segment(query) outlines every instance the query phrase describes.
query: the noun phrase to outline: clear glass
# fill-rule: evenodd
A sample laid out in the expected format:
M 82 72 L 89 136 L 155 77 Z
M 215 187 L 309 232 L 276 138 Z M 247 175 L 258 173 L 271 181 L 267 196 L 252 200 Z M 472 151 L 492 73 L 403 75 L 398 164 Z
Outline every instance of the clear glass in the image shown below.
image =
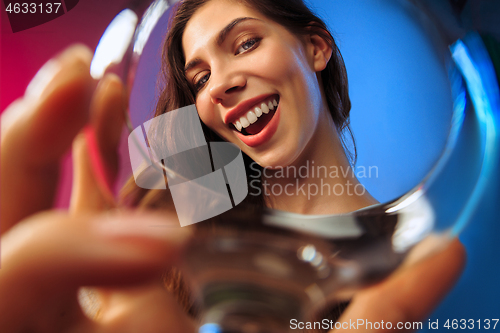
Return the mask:
M 467 32 L 451 22 L 454 15 L 451 7 L 425 0 L 401 1 L 395 2 L 410 14 L 409 19 L 416 20 L 433 45 L 448 75 L 452 101 L 449 133 L 440 157 L 419 184 L 397 199 L 344 215 L 308 216 L 262 208 L 249 209 L 238 206 L 217 217 L 213 225 L 211 221 L 197 223 L 196 233 L 186 252 L 183 268 L 201 314 L 200 332 L 289 332 L 291 318 L 303 321 L 313 318 L 328 304 L 348 300 L 359 288 L 375 283 L 388 276 L 410 255 L 421 258 L 440 248 L 461 232 L 479 203 L 498 158 L 499 89 L 492 63 L 479 35 L 474 32 Z M 149 74 L 154 80 L 150 86 L 134 85 L 141 72 L 141 64 L 150 61 L 149 42 L 156 46 L 151 50 L 158 50 L 172 6 L 176 1 L 157 0 L 153 1 L 135 2 L 136 6 L 121 12 L 108 28 L 97 49 L 92 66 L 92 75 L 99 79 L 106 71 L 115 71 L 128 85 L 130 96 L 130 109 L 127 115 L 130 132 L 129 148 L 139 160 L 149 158 L 150 151 L 144 140 L 141 125 L 151 119 L 153 109 L 135 101 L 136 95 L 158 92 L 156 73 Z M 185 177 L 179 169 L 175 170 L 162 161 L 142 168 L 130 170 L 129 175 L 156 174 L 160 180 Z

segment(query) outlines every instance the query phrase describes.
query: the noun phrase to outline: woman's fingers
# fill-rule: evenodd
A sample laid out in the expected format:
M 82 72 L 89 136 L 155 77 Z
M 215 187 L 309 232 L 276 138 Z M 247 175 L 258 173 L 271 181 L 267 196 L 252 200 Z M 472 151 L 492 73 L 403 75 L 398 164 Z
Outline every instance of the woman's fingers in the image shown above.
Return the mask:
M 2 118 L 1 163 L 1 208 L 0 213 L 1 221 L 0 230 L 2 234 L 20 220 L 34 213 L 52 207 L 58 176 L 59 160 L 71 145 L 72 140 L 88 120 L 88 113 L 90 98 L 95 87 L 95 82 L 88 73 L 92 54 L 89 49 L 81 45 L 75 45 L 44 65 L 29 85 L 23 98 L 17 101 L 5 111 Z
M 365 332 L 390 332 L 388 322 L 394 331 L 399 323 L 407 323 L 422 322 L 438 304 L 455 283 L 460 275 L 465 265 L 466 256 L 464 247 L 458 240 L 454 240 L 446 249 L 420 262 L 399 271 L 381 283 L 358 293 L 339 320 L 340 324 L 344 323 L 345 328 L 334 332 L 342 332 L 350 330 L 361 330 Z M 383 320 L 385 329 L 365 326 L 367 322 L 376 323 L 380 325 Z M 355 328 L 349 323 L 360 323 L 366 323 Z M 414 331 L 416 327 L 406 331 Z M 401 331 L 405 331 L 404 327 Z
M 127 96 L 123 85 L 119 77 L 114 74 L 107 74 L 103 79 L 98 92 L 96 92 L 91 108 L 92 125 L 94 126 L 99 147 L 103 154 L 103 158 L 114 168 L 116 174 L 116 149 L 119 143 L 125 121 L 125 115 L 127 104 Z
M 135 214 L 131 213 L 118 215 L 70 217 L 66 214 L 49 212 L 36 215 L 12 228 L 2 238 L 2 267 L 0 273 L 0 326 L 6 332 L 32 331 L 39 332 L 40 324 L 49 327 L 60 327 L 62 322 L 58 313 L 64 313 L 68 325 L 77 323 L 88 325 L 75 305 L 76 294 L 79 287 L 87 285 L 121 287 L 139 285 L 160 277 L 162 271 L 177 260 L 184 242 L 189 236 L 189 228 L 180 228 L 175 216 Z M 85 221 L 72 221 L 76 219 L 85 219 Z
M 97 322 L 108 332 L 134 333 L 137 332 L 150 333 L 163 332 L 177 332 L 188 333 L 196 331 L 195 323 L 178 305 L 175 299 L 165 289 L 160 283 L 156 282 L 151 284 L 119 291 L 111 294 L 103 308 Z
M 97 87 L 91 103 L 91 118 L 90 125 L 78 135 L 73 144 L 73 155 L 74 167 L 73 188 L 70 208 L 72 212 L 95 211 L 114 206 L 113 196 L 108 192 L 108 186 L 113 184 L 118 172 L 118 147 L 125 120 L 126 104 L 126 95 L 123 85 L 118 77 L 113 74 L 107 74 L 101 81 Z

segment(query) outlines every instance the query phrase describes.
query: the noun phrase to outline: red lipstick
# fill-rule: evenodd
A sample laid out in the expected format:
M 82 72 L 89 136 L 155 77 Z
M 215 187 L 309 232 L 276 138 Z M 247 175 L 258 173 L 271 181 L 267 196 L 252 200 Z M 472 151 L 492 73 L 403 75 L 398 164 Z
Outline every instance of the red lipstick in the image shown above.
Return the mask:
M 263 144 L 271 139 L 275 133 L 278 127 L 279 123 L 281 104 L 278 104 L 278 106 L 273 117 L 269 122 L 259 133 L 252 135 L 245 135 L 237 131 L 235 131 L 238 137 L 242 142 L 248 146 L 252 147 L 256 147 Z

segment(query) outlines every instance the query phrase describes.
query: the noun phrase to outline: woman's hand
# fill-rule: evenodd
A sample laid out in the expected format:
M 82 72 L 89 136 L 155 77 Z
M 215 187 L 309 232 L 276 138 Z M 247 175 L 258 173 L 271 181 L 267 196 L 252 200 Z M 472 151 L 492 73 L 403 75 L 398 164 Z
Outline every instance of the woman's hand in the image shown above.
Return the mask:
M 0 326 L 3 332 L 66 332 L 70 331 L 93 332 L 154 332 L 163 331 L 186 332 L 195 331 L 192 323 L 162 286 L 159 276 L 164 269 L 175 263 L 189 234 L 187 228 L 180 228 L 175 216 L 127 213 L 95 213 L 106 206 L 93 177 L 85 152 L 85 141 L 78 134 L 89 121 L 93 124 L 100 149 L 109 157 L 108 164 L 112 165 L 117 156 L 105 153 L 115 149 L 121 129 L 123 104 L 117 104 L 123 93 L 119 80 L 108 76 L 98 87 L 88 73 L 92 53 L 84 46 L 76 46 L 69 49 L 43 67 L 27 89 L 25 96 L 13 103 L 2 116 L 1 167 L 1 224 L 2 244 L 0 278 Z M 74 137 L 76 171 L 71 214 L 51 211 L 58 178 L 59 160 L 72 143 Z M 82 286 L 102 286 L 106 295 L 98 320 L 90 320 L 83 313 L 77 301 L 77 291 Z
M 455 283 L 463 270 L 466 256 L 464 247 L 458 240 L 454 240 L 447 248 L 419 262 L 410 264 L 407 267 L 403 267 L 388 278 L 380 283 L 357 293 L 349 306 L 338 321 L 345 328 L 332 331 L 336 332 L 352 331 L 375 332 L 387 332 L 395 330 L 403 332 L 415 331 L 418 327 L 414 323 L 423 322 L 421 328 L 425 328 L 428 324 L 426 318 L 445 296 Z M 385 324 L 377 329 L 366 326 L 367 321 L 376 325 Z M 398 323 L 410 325 L 398 329 Z M 351 323 L 362 324 L 359 326 L 351 325 Z M 388 321 L 392 329 L 388 328 Z M 363 324 L 358 320 L 364 320 Z

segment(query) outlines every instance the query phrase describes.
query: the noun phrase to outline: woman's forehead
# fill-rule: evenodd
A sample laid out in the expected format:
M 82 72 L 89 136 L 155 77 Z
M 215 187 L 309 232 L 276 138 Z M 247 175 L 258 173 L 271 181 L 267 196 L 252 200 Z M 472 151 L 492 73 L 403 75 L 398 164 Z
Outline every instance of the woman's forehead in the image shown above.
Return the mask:
M 202 49 L 210 44 L 216 44 L 218 38 L 223 30 L 237 18 L 257 18 L 265 21 L 265 17 L 258 11 L 243 4 L 239 1 L 229 0 L 211 0 L 197 10 L 188 22 L 182 37 L 182 44 L 186 59 L 197 50 Z

